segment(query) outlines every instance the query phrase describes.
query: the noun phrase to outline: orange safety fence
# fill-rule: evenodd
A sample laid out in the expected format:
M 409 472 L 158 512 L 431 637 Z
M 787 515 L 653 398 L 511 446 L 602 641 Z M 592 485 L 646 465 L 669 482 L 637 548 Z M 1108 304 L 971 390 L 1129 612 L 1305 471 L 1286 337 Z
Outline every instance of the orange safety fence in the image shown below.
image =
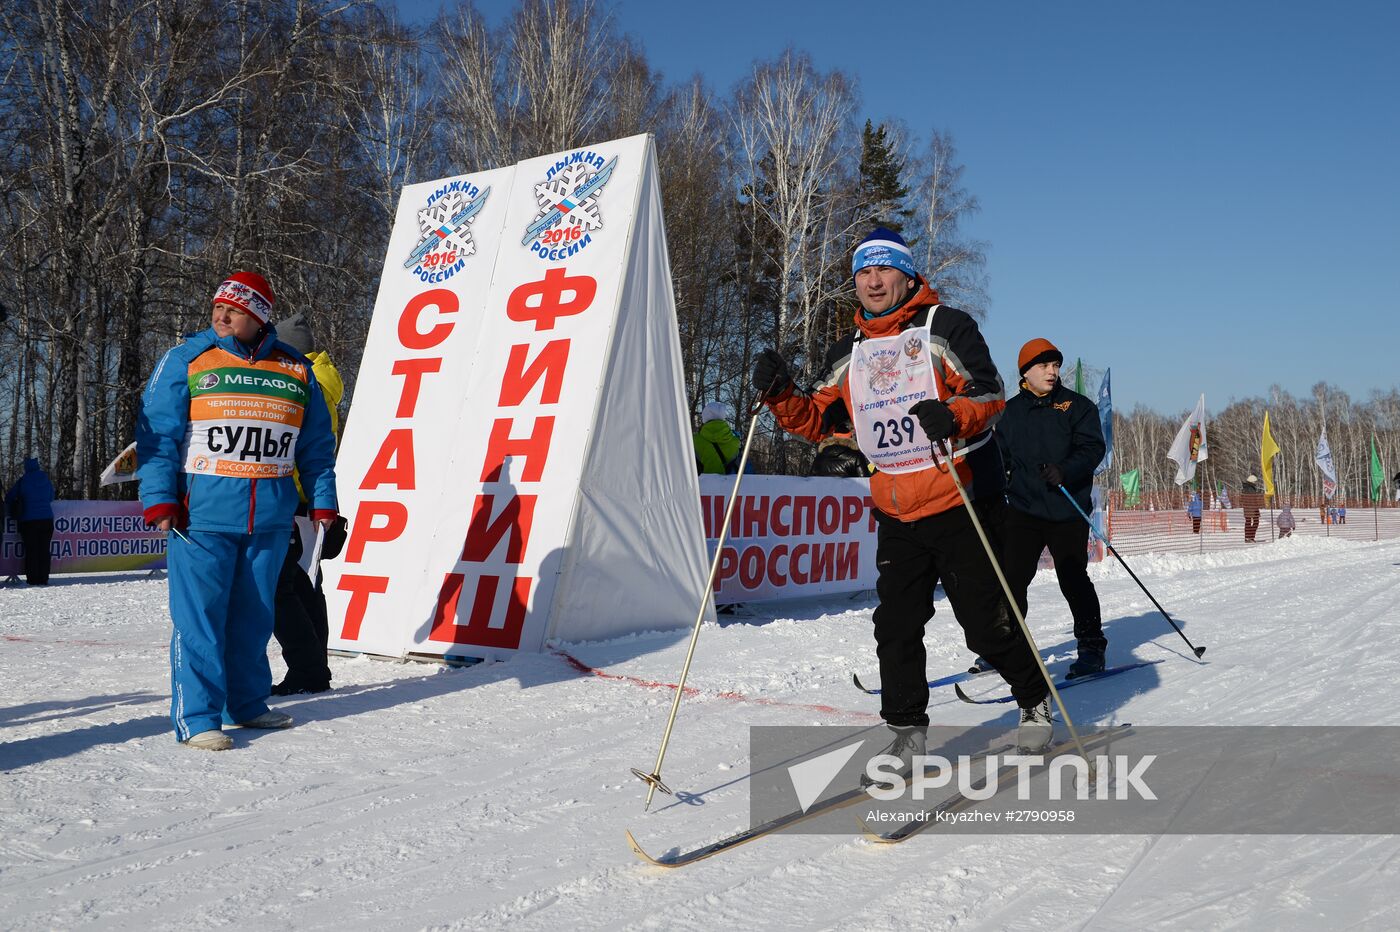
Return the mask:
M 1186 510 L 1186 495 L 1172 492 L 1143 494 L 1136 507 L 1124 509 L 1122 492 L 1109 494 L 1104 520 L 1110 542 L 1120 554 L 1163 552 L 1201 552 L 1225 550 L 1276 542 L 1283 534 L 1277 523 L 1282 511 L 1278 506 L 1261 508 L 1251 536 L 1242 507 L 1221 507 L 1224 503 L 1212 496 L 1209 507 L 1203 508 L 1199 532 Z M 1295 524 L 1293 537 L 1330 537 L 1360 541 L 1376 541 L 1400 537 L 1400 503 L 1386 502 L 1375 504 L 1357 500 L 1335 500 L 1324 505 L 1315 501 L 1296 502 L 1291 510 Z

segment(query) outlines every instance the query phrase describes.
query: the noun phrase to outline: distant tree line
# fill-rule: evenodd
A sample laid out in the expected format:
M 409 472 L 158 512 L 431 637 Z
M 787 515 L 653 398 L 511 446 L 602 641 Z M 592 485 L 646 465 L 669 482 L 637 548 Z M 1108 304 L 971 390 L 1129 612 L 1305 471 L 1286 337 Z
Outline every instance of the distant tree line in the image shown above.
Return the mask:
M 1384 480 L 1383 499 L 1394 499 L 1396 487 L 1393 478 L 1400 470 L 1400 391 L 1374 392 L 1368 400 L 1358 401 L 1334 386 L 1318 382 L 1309 398 L 1298 398 L 1273 385 L 1267 396 L 1232 401 L 1217 413 L 1208 411 L 1207 428 L 1208 459 L 1199 466 L 1196 479 L 1201 489 L 1216 494 L 1222 484 L 1233 498 L 1248 475 L 1262 476 L 1261 446 L 1265 410 L 1269 413 L 1271 435 L 1281 451 L 1273 460 L 1273 475 L 1279 503 L 1319 504 L 1323 498 L 1322 475 L 1314 460 L 1324 425 L 1339 486 L 1337 496 L 1355 504 L 1368 502 L 1371 491 L 1373 437 Z M 1126 414 L 1114 414 L 1115 461 L 1112 468 L 1101 479 L 1110 490 L 1117 487 L 1119 475 L 1140 468 L 1142 493 L 1186 493 L 1190 488 L 1175 485 L 1176 464 L 1165 455 L 1190 410 L 1167 416 L 1138 406 Z
M 792 48 L 756 65 L 735 87 L 718 93 L 699 76 L 667 81 L 597 0 L 524 0 L 496 27 L 466 3 L 448 3 L 437 22 L 408 29 L 384 0 L 35 0 L 0 6 L 0 276 L 0 355 L 0 469 L 12 476 L 24 455 L 39 455 L 65 497 L 96 497 L 100 470 L 131 438 L 145 376 L 178 335 L 207 327 L 210 295 L 226 273 L 242 267 L 264 272 L 277 291 L 277 316 L 305 311 L 352 388 L 402 185 L 507 165 L 524 158 L 645 131 L 656 136 L 688 401 L 693 415 L 712 399 L 729 402 L 742 424 L 753 400 L 748 378 L 754 354 L 774 345 L 810 380 L 826 342 L 850 327 L 855 306 L 848 263 L 853 244 L 876 222 L 900 230 L 944 301 L 986 316 L 985 244 L 967 239 L 963 221 L 977 210 L 949 132 L 867 116 L 849 76 L 816 68 L 808 56 Z M 1380 431 L 1391 469 L 1400 469 L 1396 396 L 1358 404 L 1329 389 L 1326 414 L 1339 470 L 1351 470 L 1371 424 Z M 1119 467 L 1143 466 L 1145 487 L 1171 482 L 1164 452 L 1181 420 L 1138 409 L 1119 418 Z M 1211 426 L 1211 464 L 1234 477 L 1256 460 L 1262 401 L 1228 407 Z M 1282 396 L 1272 418 L 1287 460 L 1281 473 L 1306 483 L 1319 408 Z M 802 472 L 810 446 L 776 434 L 765 418 L 754 455 L 762 471 Z
M 0 306 L 0 466 L 10 475 L 31 452 L 45 461 L 63 497 L 96 497 L 99 471 L 131 438 L 145 376 L 178 335 L 205 327 L 212 290 L 232 269 L 263 271 L 277 291 L 277 314 L 308 312 L 317 335 L 353 384 L 400 189 L 405 184 L 506 165 L 524 158 L 639 132 L 656 134 L 688 394 L 693 412 L 719 398 L 743 413 L 752 401 L 747 376 L 756 351 L 778 345 L 797 366 L 810 366 L 829 337 L 850 323 L 850 247 L 876 221 L 902 229 L 944 297 L 980 315 L 986 306 L 983 245 L 962 239 L 959 223 L 978 206 L 962 186 L 952 137 L 931 127 L 922 145 L 902 123 L 865 121 L 852 81 L 839 71 L 821 72 L 801 51 L 783 51 L 722 95 L 696 77 L 668 83 L 595 0 L 525 0 L 495 29 L 467 3 L 450 4 L 435 24 L 416 30 L 397 22 L 392 4 L 370 0 L 35 0 L 0 8 L 0 272 L 8 282 Z M 766 435 L 757 454 L 764 469 L 800 469 L 807 445 Z

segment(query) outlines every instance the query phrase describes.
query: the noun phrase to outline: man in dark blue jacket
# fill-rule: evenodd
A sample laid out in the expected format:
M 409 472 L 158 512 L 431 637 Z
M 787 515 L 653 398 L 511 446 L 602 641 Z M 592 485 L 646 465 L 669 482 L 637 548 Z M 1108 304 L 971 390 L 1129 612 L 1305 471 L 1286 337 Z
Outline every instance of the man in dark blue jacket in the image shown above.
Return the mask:
M 49 477 L 35 458 L 27 458 L 24 463 L 24 473 L 5 496 L 6 509 L 16 522 L 25 551 L 24 563 L 26 580 L 30 585 L 47 585 L 50 573 L 50 547 L 54 528 L 52 504 L 54 491 Z
M 1008 401 L 995 433 L 1008 469 L 1007 513 L 1003 529 L 1003 550 L 1006 576 L 1023 614 L 1027 608 L 1027 593 L 1043 549 L 1049 547 L 1060 588 L 1072 612 L 1079 656 L 1069 670 L 1070 678 L 1104 670 L 1106 645 L 1096 590 L 1087 575 L 1089 525 L 1061 490 L 1062 486 L 1086 514 L 1092 510 L 1091 491 L 1094 470 L 1104 456 L 1105 449 L 1098 409 L 1090 399 L 1065 387 L 1058 378 L 1063 356 L 1050 341 L 1038 338 L 1025 344 L 1019 353 L 1020 392 Z

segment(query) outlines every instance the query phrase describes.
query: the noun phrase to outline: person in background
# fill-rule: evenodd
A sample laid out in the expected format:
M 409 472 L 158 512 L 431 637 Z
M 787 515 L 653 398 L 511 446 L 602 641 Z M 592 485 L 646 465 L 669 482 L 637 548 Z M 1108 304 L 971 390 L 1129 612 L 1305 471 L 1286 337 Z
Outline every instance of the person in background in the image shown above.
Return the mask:
M 835 433 L 828 410 L 840 401 L 853 422 L 856 442 L 875 468 L 869 483 L 877 527 L 878 606 L 874 613 L 874 631 L 882 683 L 881 712 L 891 740 L 884 752 L 901 759 L 906 774 L 926 746 L 928 691 L 924 630 L 931 616 L 934 585 L 941 578 L 970 650 L 988 659 L 1009 685 L 1021 712 L 1017 743 L 1031 752 L 1047 747 L 1054 733 L 1047 687 L 1028 643 L 1013 619 L 989 558 L 949 470 L 981 500 L 982 487 L 1005 479 L 979 469 L 974 451 L 996 446 L 989 433 L 1004 405 L 1004 387 L 976 322 L 965 312 L 944 304 L 915 268 L 911 251 L 899 234 L 882 226 L 856 245 L 851 272 L 859 306 L 850 332 L 829 347 L 816 385 L 808 392 L 799 390 L 782 355 L 766 348 L 754 361 L 753 386 L 786 430 L 815 443 Z
M 329 631 L 328 612 L 318 573 L 314 584 L 303 564 L 310 561 L 308 551 L 314 548 L 314 526 L 306 515 L 307 505 L 305 491 L 297 475 L 299 500 L 288 550 L 277 583 L 273 634 L 281 649 L 288 670 L 282 681 L 272 686 L 271 694 L 278 696 L 328 691 L 332 677 L 327 656 Z M 307 359 L 325 401 L 333 436 L 339 440 L 338 406 L 344 391 L 342 378 L 327 352 L 314 350 L 313 334 L 305 315 L 298 313 L 282 320 L 276 329 L 282 342 Z M 337 557 L 345 540 L 343 518 L 327 529 L 320 556 L 322 560 Z
M 1020 391 L 1009 400 L 994 433 L 1008 468 L 1006 517 L 1003 526 L 1003 560 L 1006 578 L 1023 614 L 1028 610 L 1028 589 L 1036 574 L 1041 553 L 1048 547 L 1061 593 L 1071 609 L 1078 654 L 1067 674 L 1072 678 L 1104 671 L 1107 640 L 1103 631 L 1099 598 L 1087 571 L 1090 527 L 1084 516 L 1093 510 L 1091 495 L 1094 469 L 1104 457 L 1105 449 L 1098 409 L 1092 400 L 1066 387 L 1059 377 L 1063 355 L 1049 340 L 1038 338 L 1027 342 L 1019 352 Z
M 1258 477 L 1253 474 L 1249 474 L 1242 485 L 1239 498 L 1244 517 L 1244 540 L 1248 542 L 1256 542 L 1256 536 L 1260 521 L 1260 510 L 1264 503 L 1264 491 L 1258 484 Z
M 212 296 L 211 326 L 164 353 L 144 390 L 136 431 L 140 495 L 147 524 L 167 532 L 168 588 L 173 630 L 170 651 L 172 690 L 171 717 L 177 739 L 191 748 L 222 751 L 233 745 L 220 726 L 230 723 L 255 728 L 286 728 L 292 716 L 267 708 L 272 679 L 266 650 L 274 625 L 274 598 L 298 497 L 293 471 L 299 471 L 313 521 L 329 527 L 336 517 L 334 442 L 328 411 L 308 361 L 280 341 L 270 320 L 275 298 L 267 281 L 255 272 L 236 272 L 220 284 Z
M 48 585 L 51 563 L 50 545 L 52 541 L 54 526 L 52 503 L 55 496 L 51 480 L 36 458 L 31 457 L 24 460 L 24 472 L 5 496 L 5 509 L 17 523 L 19 534 L 24 547 L 24 571 L 28 585 Z
M 820 441 L 807 475 L 814 477 L 869 478 L 871 471 L 870 462 L 861 451 L 854 437 L 854 427 L 843 399 L 838 399 L 826 408 L 823 414 L 823 428 L 831 431 L 830 435 Z
M 740 438 L 734 433 L 728 421 L 731 415 L 730 407 L 723 402 L 715 401 L 707 404 L 701 411 L 701 426 L 693 436 L 699 471 L 703 474 L 733 474 L 737 471 L 742 445 Z
M 1337 508 L 1337 524 L 1346 524 L 1346 507 L 1340 503 Z
M 1199 491 L 1194 491 L 1188 503 L 1186 509 L 1191 520 L 1193 533 L 1200 533 L 1202 517 L 1202 501 Z
M 1296 520 L 1292 512 L 1291 505 L 1284 505 L 1276 519 L 1280 539 L 1290 536 L 1296 527 Z

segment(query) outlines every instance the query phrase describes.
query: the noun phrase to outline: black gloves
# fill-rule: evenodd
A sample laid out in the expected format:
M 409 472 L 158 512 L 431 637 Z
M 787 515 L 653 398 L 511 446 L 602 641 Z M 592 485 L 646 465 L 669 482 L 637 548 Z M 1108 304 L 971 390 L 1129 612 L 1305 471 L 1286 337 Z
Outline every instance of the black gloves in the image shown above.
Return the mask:
M 778 352 L 770 348 L 759 353 L 754 362 L 753 379 L 753 386 L 763 399 L 774 399 L 786 392 L 793 384 L 786 362 Z
M 940 401 L 932 399 L 927 399 L 916 404 L 909 409 L 909 413 L 915 417 L 930 440 L 935 443 L 955 435 L 957 428 L 953 413 L 947 405 Z
M 1039 466 L 1039 475 L 1045 481 L 1047 485 L 1053 488 L 1063 485 L 1064 479 L 1064 475 L 1061 467 L 1053 463 L 1044 463 Z
M 821 432 L 825 435 L 830 434 L 848 434 L 853 431 L 853 427 L 848 409 L 844 399 L 838 397 L 823 411 L 820 423 Z
M 321 555 L 322 560 L 334 559 L 340 555 L 347 540 L 348 534 L 347 520 L 345 516 L 338 515 L 332 524 L 325 532 Z

